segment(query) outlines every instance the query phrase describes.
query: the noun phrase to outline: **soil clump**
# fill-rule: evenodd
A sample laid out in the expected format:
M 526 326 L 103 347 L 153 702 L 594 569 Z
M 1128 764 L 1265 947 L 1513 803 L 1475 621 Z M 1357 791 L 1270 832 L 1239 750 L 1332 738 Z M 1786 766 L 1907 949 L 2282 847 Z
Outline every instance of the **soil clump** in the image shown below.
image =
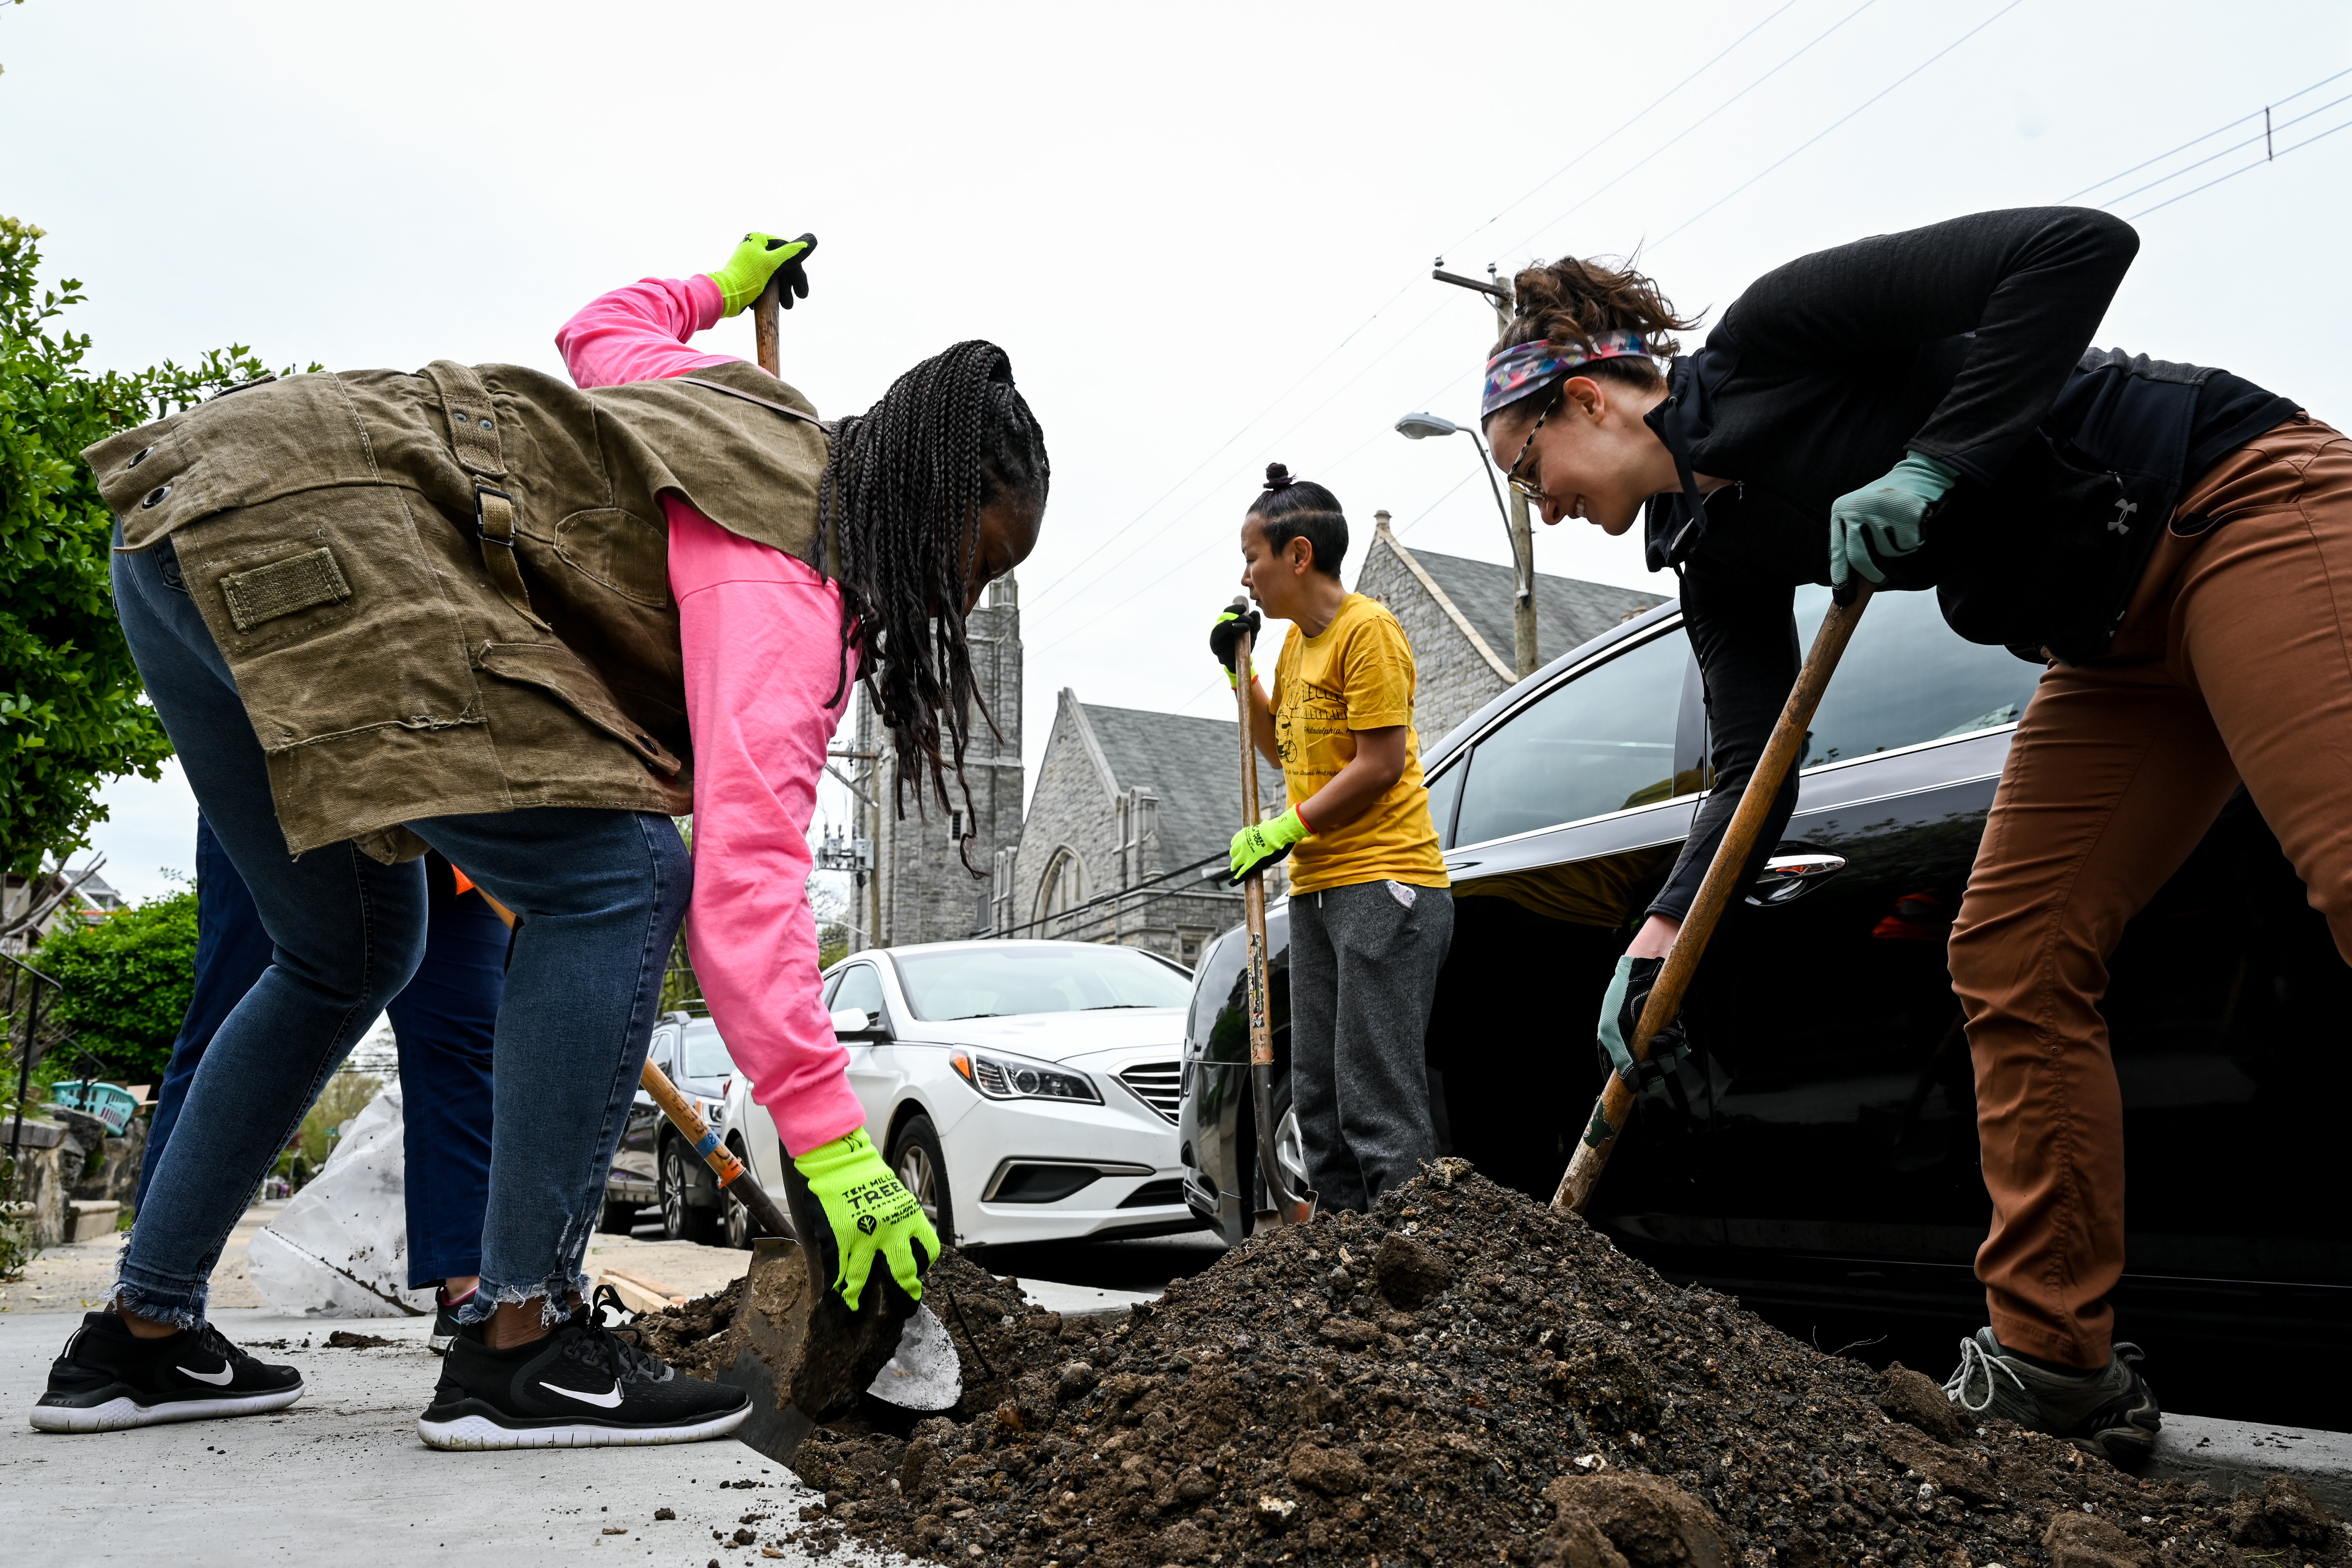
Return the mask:
M 814 1432 L 793 1466 L 825 1500 L 802 1511 L 798 1543 L 820 1551 L 852 1542 L 978 1568 L 1232 1568 L 1283 1563 L 1402 1568 L 1481 1563 L 1585 1568 L 2352 1568 L 2347 1533 L 2291 1480 L 2231 1500 L 2202 1486 L 2137 1480 L 2076 1444 L 1961 1415 L 1929 1379 L 1896 1366 L 1883 1374 L 1790 1339 L 1720 1294 L 1673 1286 L 1590 1227 L 1445 1159 L 1361 1215 L 1263 1233 L 1153 1303 L 1114 1317 L 1065 1317 L 1029 1307 L 1017 1289 L 951 1250 L 928 1276 L 926 1296 L 962 1353 L 967 1389 L 956 1411 L 900 1428 L 860 1416 Z M 682 1371 L 728 1363 L 719 1311 L 701 1301 L 639 1322 Z

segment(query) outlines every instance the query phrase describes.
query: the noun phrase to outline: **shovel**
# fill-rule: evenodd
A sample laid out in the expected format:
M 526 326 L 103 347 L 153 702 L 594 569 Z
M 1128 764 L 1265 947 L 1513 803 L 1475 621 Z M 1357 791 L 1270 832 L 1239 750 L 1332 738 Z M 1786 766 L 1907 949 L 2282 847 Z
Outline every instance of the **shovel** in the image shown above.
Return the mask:
M 838 1294 L 824 1289 L 836 1271 L 822 1248 L 799 1243 L 796 1237 L 825 1235 L 821 1215 L 797 1170 L 785 1161 L 788 1202 L 810 1222 L 797 1226 L 656 1065 L 647 1061 L 640 1074 L 643 1088 L 712 1171 L 723 1196 L 742 1203 L 765 1236 L 755 1240 L 744 1305 L 739 1310 L 745 1342 L 735 1362 L 717 1380 L 751 1394 L 754 1412 L 736 1436 L 774 1459 L 787 1463 L 810 1429 L 856 1409 L 861 1392 L 906 1408 L 928 1413 L 950 1409 L 961 1396 L 961 1361 L 946 1331 L 931 1312 L 901 1292 L 877 1260 L 859 1310 L 852 1314 Z
M 1254 872 L 1244 880 L 1247 946 L 1246 981 L 1255 1127 L 1259 1166 L 1271 1208 L 1254 1212 L 1254 1228 L 1276 1224 L 1304 1225 L 1312 1221 L 1318 1198 L 1315 1193 L 1293 1194 L 1276 1153 L 1276 1127 L 1272 1112 L 1273 1054 L 1268 1004 L 1268 965 L 1265 890 L 1261 873 Z M 1257 762 L 1253 731 L 1252 636 L 1244 627 L 1235 641 L 1234 675 L 1239 707 L 1243 814 L 1247 824 L 1260 820 Z M 1231 607 L 1237 616 L 1248 615 L 1248 600 L 1237 597 Z
M 1694 902 L 1648 995 L 1628 1052 L 1635 1063 L 1646 1060 L 1655 1037 L 1676 1015 L 1706 946 L 1735 892 L 1782 784 L 1796 763 L 1818 705 L 1868 602 L 1871 587 L 1863 584 L 1851 604 L 1832 605 L 1822 625 Z M 1632 1111 L 1635 1091 L 1614 1071 L 1609 1077 L 1552 1201 L 1553 1208 L 1583 1213 Z

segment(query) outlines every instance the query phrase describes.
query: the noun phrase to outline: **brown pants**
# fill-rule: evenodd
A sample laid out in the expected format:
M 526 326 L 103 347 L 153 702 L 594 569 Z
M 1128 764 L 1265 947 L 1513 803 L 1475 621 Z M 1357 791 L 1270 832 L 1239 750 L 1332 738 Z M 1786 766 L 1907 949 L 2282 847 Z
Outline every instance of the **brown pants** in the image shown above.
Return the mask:
M 2099 1004 L 2108 984 L 2107 960 L 2126 924 L 2186 860 L 2242 780 L 2331 927 L 2339 950 L 2352 960 L 2352 442 L 2324 424 L 2298 416 L 2228 456 L 2185 495 L 2174 517 L 2216 519 L 2203 536 L 2160 539 L 2109 659 L 2044 674 L 2016 732 L 1951 942 L 1949 960 L 1973 1054 L 1984 1179 L 1994 1208 L 1990 1235 L 1976 1257 L 1994 1331 L 2006 1348 L 2092 1369 L 2109 1360 L 2113 1312 L 2106 1300 L 2125 1265 L 2123 1105 Z

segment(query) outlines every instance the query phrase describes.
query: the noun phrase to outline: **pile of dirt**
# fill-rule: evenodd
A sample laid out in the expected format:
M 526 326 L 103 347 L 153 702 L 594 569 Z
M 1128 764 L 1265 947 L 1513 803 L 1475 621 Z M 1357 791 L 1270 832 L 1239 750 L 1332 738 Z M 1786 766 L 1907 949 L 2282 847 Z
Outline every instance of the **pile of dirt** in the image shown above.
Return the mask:
M 965 1358 L 967 1395 L 957 1410 L 899 1434 L 857 1420 L 819 1430 L 802 1447 L 793 1468 L 826 1495 L 794 1533 L 820 1552 L 849 1540 L 941 1561 L 1022 1568 L 1157 1568 L 1168 1564 L 1526 1563 L 1546 1568 L 2248 1568 L 2352 1565 L 2346 1533 L 2291 1482 L 2231 1503 L 2206 1488 L 2138 1481 L 2071 1444 L 1998 1424 L 1964 1425 L 1927 1378 L 1895 1368 L 1884 1375 L 1790 1340 L 1720 1295 L 1673 1287 L 1588 1227 L 1445 1160 L 1363 1215 L 1338 1215 L 1257 1237 L 1155 1304 L 1113 1319 L 1059 1318 L 953 1253 L 938 1264 L 926 1292 Z M 693 1371 L 694 1329 L 719 1321 L 717 1309 L 677 1330 Z

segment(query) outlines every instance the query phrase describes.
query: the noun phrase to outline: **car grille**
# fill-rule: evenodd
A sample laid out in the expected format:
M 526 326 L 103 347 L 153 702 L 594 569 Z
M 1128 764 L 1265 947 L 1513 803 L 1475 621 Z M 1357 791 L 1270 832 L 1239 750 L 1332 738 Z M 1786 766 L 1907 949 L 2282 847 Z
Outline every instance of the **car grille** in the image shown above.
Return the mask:
M 1119 1080 L 1170 1123 L 1178 1121 L 1181 1089 L 1181 1063 L 1173 1061 L 1134 1065 L 1118 1074 Z

